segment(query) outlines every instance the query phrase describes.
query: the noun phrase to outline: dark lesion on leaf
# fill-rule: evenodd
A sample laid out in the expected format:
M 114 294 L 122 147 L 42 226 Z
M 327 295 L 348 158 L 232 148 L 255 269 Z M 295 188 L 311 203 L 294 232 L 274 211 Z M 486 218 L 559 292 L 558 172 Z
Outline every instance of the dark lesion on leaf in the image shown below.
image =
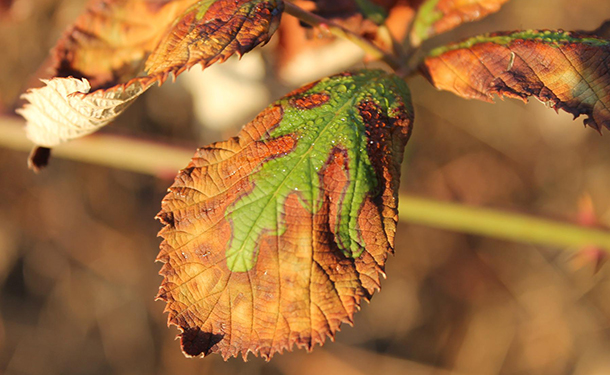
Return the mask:
M 224 334 L 215 334 L 203 331 L 197 327 L 191 328 L 183 328 L 183 332 L 180 336 L 182 349 L 185 354 L 189 356 L 196 357 L 201 355 L 206 356 L 213 352 L 213 348 L 224 338 Z
M 155 218 L 159 220 L 162 224 L 167 225 L 174 228 L 175 224 L 174 216 L 173 212 L 169 211 L 170 212 L 165 211 L 161 211 Z
M 28 158 L 28 168 L 32 170 L 37 174 L 40 170 L 48 165 L 51 154 L 51 149 L 46 147 L 35 147 L 31 152 Z
M 312 109 L 321 106 L 326 103 L 330 100 L 330 96 L 326 93 L 313 93 L 315 94 L 294 97 L 290 99 L 290 103 L 293 107 L 298 109 L 305 110 Z
M 397 184 L 390 176 L 393 175 L 389 168 L 395 168 L 394 164 L 402 162 L 402 151 L 398 152 L 396 148 L 398 139 L 403 139 L 405 143 L 410 136 L 411 130 L 411 119 L 406 115 L 407 111 L 403 108 L 395 112 L 395 118 L 372 100 L 364 100 L 358 106 L 359 113 L 365 125 L 365 131 L 367 139 L 367 148 L 368 154 L 380 184 L 377 192 L 374 196 L 376 201 L 380 199 L 385 189 L 390 185 Z M 395 160 L 390 160 L 393 158 L 398 158 Z

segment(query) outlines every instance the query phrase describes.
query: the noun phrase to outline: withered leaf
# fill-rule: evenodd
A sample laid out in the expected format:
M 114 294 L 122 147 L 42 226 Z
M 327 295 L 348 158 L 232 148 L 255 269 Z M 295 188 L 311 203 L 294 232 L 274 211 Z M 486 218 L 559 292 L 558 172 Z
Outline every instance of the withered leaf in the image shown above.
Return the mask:
M 29 139 L 39 146 L 53 147 L 67 140 L 75 139 L 94 132 L 116 118 L 136 98 L 146 90 L 147 86 L 143 86 L 138 79 L 129 85 L 119 85 L 113 89 L 101 89 L 91 92 L 91 87 L 87 79 L 65 78 L 59 77 L 48 81 L 43 79 L 45 86 L 28 92 L 22 97 L 30 102 L 18 111 L 27 121 L 26 132 Z
M 309 349 L 333 336 L 343 322 L 350 323 L 362 300 L 368 300 L 377 289 L 387 256 L 393 249 L 397 218 L 397 196 L 403 150 L 411 131 L 412 111 L 408 89 L 400 78 L 381 71 L 361 71 L 353 74 L 340 74 L 311 84 L 289 94 L 270 106 L 244 127 L 237 137 L 199 149 L 188 166 L 179 173 L 162 203 L 162 209 L 157 217 L 166 225 L 159 233 L 163 240 L 158 260 L 164 263 L 160 273 L 165 276 L 157 298 L 166 301 L 169 322 L 180 329 L 183 352 L 191 356 L 219 353 L 225 358 L 241 354 L 245 359 L 250 352 L 268 359 L 275 353 L 297 346 Z
M 201 64 L 204 68 L 218 61 L 222 62 L 235 53 L 240 56 L 257 46 L 266 43 L 278 27 L 284 3 L 280 0 L 203 0 L 191 7 L 174 24 L 146 62 L 146 70 L 149 75 L 161 74 L 166 78 L 172 72 L 175 76 L 196 64 Z
M 168 1 L 148 0 L 95 0 L 58 43 L 54 51 L 54 78 L 45 82 L 45 87 L 30 90 L 24 97 L 29 102 L 19 111 L 27 119 L 27 132 L 30 139 L 40 146 L 51 147 L 92 132 L 109 123 L 118 115 L 139 95 L 156 82 L 162 82 L 171 74 L 176 75 L 196 64 L 206 67 L 218 61 L 223 61 L 236 52 L 240 55 L 269 40 L 278 24 L 283 8 L 282 0 L 172 0 Z
M 120 83 L 125 83 L 139 75 L 142 71 L 145 60 L 158 44 L 176 18 L 185 12 L 197 0 L 175 0 L 169 1 L 147 0 L 91 0 L 86 9 L 66 31 L 51 53 L 52 67 L 51 77 L 63 77 L 86 78 L 94 91 L 100 88 L 109 88 Z
M 418 8 L 411 35 L 411 40 L 414 45 L 419 45 L 423 41 L 433 36 L 450 30 L 466 22 L 475 21 L 499 10 L 502 5 L 509 0 L 425 0 Z
M 492 102 L 494 94 L 525 100 L 532 95 L 556 109 L 561 109 L 576 116 L 587 115 L 584 123 L 600 131 L 601 126 L 610 127 L 610 42 L 599 37 L 562 31 L 538 30 L 486 34 L 434 50 L 421 67 L 423 72 L 437 88 L 450 91 L 466 98 L 472 98 Z

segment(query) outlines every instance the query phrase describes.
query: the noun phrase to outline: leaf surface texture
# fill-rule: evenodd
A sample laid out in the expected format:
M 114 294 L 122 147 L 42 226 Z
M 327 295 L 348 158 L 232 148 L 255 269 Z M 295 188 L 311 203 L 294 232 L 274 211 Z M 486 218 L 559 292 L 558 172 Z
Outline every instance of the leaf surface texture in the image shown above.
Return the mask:
M 423 72 L 437 88 L 450 91 L 460 96 L 492 102 L 494 94 L 525 100 L 532 95 L 557 110 L 561 109 L 576 116 L 586 115 L 585 123 L 600 131 L 601 126 L 610 127 L 610 42 L 595 36 L 561 31 L 537 30 L 486 34 L 434 50 L 422 65 Z
M 179 326 L 184 353 L 194 356 L 217 352 L 226 357 L 255 353 L 267 358 L 294 345 L 311 349 L 315 343 L 323 344 L 327 336 L 333 337 L 342 322 L 350 323 L 362 300 L 368 300 L 377 288 L 386 258 L 393 248 L 397 217 L 397 196 L 403 149 L 410 134 L 412 113 L 408 89 L 400 78 L 380 71 L 363 71 L 334 76 L 306 86 L 286 96 L 263 111 L 234 138 L 198 150 L 188 167 L 180 172 L 164 200 L 158 218 L 166 225 L 159 234 L 164 238 L 158 260 L 164 263 L 161 272 L 164 278 L 158 297 L 167 302 L 170 323 Z
M 29 102 L 19 111 L 27 119 L 27 131 L 30 138 L 39 146 L 52 147 L 64 142 L 92 132 L 109 123 L 118 115 L 139 95 L 156 82 L 161 83 L 171 75 L 175 76 L 196 64 L 206 67 L 216 62 L 222 62 L 235 53 L 240 55 L 269 40 L 277 27 L 283 10 L 283 2 L 279 0 L 176 0 L 170 1 L 148 0 L 96 0 L 91 3 L 85 12 L 68 30 L 58 43 L 52 55 L 54 78 L 45 82 L 45 87 L 30 90 L 24 97 Z M 67 116 L 58 116 L 64 112 Z
M 419 45 L 423 41 L 432 37 L 450 30 L 466 22 L 471 22 L 483 18 L 489 14 L 497 12 L 503 4 L 509 0 L 426 0 L 419 6 L 417 15 L 414 21 L 413 30 L 411 34 L 411 40 L 415 45 Z

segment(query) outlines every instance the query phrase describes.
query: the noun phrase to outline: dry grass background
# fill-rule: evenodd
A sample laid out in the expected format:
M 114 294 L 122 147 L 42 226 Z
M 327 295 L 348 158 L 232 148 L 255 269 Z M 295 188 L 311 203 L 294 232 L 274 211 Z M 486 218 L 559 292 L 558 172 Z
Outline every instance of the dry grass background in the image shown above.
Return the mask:
M 383 290 L 356 316 L 354 329 L 346 325 L 335 341 L 308 354 L 301 350 L 275 357 L 269 364 L 258 359 L 222 361 L 218 356 L 187 360 L 180 352 L 175 329 L 166 327 L 162 303 L 152 301 L 160 282 L 159 265 L 154 263 L 159 241 L 155 236 L 160 226 L 153 218 L 170 181 L 86 164 L 55 159 L 51 167 L 37 176 L 25 169 L 25 154 L 0 148 L 0 373 L 11 374 L 390 374 L 561 374 L 610 375 L 610 272 L 606 266 L 599 272 L 568 249 L 546 248 L 451 233 L 401 222 L 395 256 L 389 260 Z M 565 114 L 558 115 L 537 103 L 526 106 L 514 100 L 492 105 L 464 100 L 434 90 L 421 77 L 410 80 L 416 111 L 416 125 L 405 162 L 402 192 L 558 218 L 577 219 L 580 197 L 589 196 L 602 224 L 610 224 L 610 142 Z M 81 11 L 83 0 L 16 0 L 11 18 L 0 17 L 0 108 L 7 115 L 64 27 Z M 155 137 L 194 148 L 234 132 L 236 128 L 220 130 L 196 112 L 203 94 L 184 81 L 200 82 L 196 74 L 183 76 L 179 83 L 151 90 L 107 131 Z M 610 3 L 605 0 L 513 0 L 499 13 L 479 23 L 467 25 L 434 41 L 447 41 L 485 31 L 536 28 L 592 29 L 610 16 Z M 270 76 L 264 58 L 260 80 L 275 84 L 264 94 L 274 99 L 289 89 Z M 242 123 L 263 107 L 244 109 L 234 125 Z M 249 101 L 228 92 L 225 101 Z

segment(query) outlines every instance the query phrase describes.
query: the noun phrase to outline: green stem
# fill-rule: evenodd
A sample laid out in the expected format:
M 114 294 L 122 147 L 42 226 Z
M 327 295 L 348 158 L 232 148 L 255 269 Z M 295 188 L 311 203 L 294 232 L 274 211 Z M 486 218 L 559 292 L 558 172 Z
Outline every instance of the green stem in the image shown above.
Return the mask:
M 610 251 L 610 231 L 592 228 L 514 213 L 414 197 L 401 194 L 399 206 L 400 219 L 409 223 L 425 225 L 437 228 L 513 241 L 560 247 L 576 250 L 587 245 L 595 245 Z M 105 134 L 97 134 L 64 144 L 53 149 L 53 156 L 161 177 L 173 177 L 178 170 L 185 167 L 193 154 L 190 150 L 142 140 Z M 22 120 L 11 118 L 0 117 L 0 146 L 15 150 L 28 152 L 34 146 L 25 136 Z M 26 154 L 24 154 L 24 171 L 26 160 Z
M 399 202 L 399 213 L 400 219 L 410 222 L 442 229 L 519 242 L 564 247 L 571 247 L 576 250 L 588 245 L 598 246 L 610 251 L 610 231 L 597 229 L 545 219 L 532 217 L 526 215 L 454 203 L 437 201 L 402 195 Z
M 398 71 L 401 67 L 401 63 L 396 57 L 388 53 L 367 39 L 329 20 L 307 11 L 287 1 L 285 3 L 285 12 L 312 26 L 328 31 L 331 34 L 340 38 L 348 40 L 356 44 L 368 54 L 375 58 L 380 60 L 389 65 L 393 69 Z
M 195 151 L 169 145 L 133 138 L 113 135 L 97 134 L 63 144 L 52 149 L 52 158 L 56 157 L 99 165 L 156 176 L 174 176 L 180 168 L 185 168 Z M 24 120 L 17 118 L 0 117 L 0 147 L 21 151 L 28 152 L 34 147 L 33 143 L 26 138 L 24 128 Z M 24 158 L 24 168 L 27 162 Z

